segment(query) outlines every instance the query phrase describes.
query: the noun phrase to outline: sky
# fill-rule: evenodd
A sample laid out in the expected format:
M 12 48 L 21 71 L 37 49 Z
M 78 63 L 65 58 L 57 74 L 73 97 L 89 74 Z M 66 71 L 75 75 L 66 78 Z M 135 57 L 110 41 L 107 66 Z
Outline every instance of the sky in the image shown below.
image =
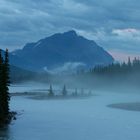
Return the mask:
M 42 38 L 44 38 L 58 32 L 64 32 L 70 30 L 75 30 L 79 34 L 89 39 L 93 40 L 111 54 L 112 54 L 115 59 L 121 61 L 126 60 L 128 56 L 133 57 L 135 56 L 138 57 L 140 56 L 140 1 L 138 0 L 0 0 L 0 48 L 4 49 L 7 48 L 11 51 L 15 49 L 22 48 L 26 43 L 31 42 L 35 42 Z

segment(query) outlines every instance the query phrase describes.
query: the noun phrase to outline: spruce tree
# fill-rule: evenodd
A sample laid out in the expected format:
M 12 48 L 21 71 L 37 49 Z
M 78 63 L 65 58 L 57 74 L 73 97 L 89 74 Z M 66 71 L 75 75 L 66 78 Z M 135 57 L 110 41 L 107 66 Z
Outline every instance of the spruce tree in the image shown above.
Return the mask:
M 62 91 L 62 95 L 65 96 L 67 95 L 67 92 L 65 84 Z
M 4 115 L 3 102 L 3 96 L 2 92 L 3 90 L 2 78 L 3 66 L 3 57 L 2 59 L 1 49 L 0 51 L 0 124 L 3 123 L 4 119 Z
M 9 111 L 9 99 L 10 101 L 9 89 L 8 87 L 10 83 L 9 80 L 9 61 L 8 50 L 6 49 L 5 55 L 5 59 L 3 60 L 1 53 L 1 49 L 0 52 L 0 121 L 1 125 L 5 123 L 8 123 L 9 122 L 8 118 L 9 119 L 10 112 Z
M 53 93 L 52 85 L 50 85 L 50 87 L 48 95 L 49 96 L 51 97 L 54 96 L 54 91 Z
M 9 106 L 10 96 L 9 91 L 10 79 L 9 75 L 10 71 L 9 64 L 9 58 L 8 49 L 6 49 L 5 56 L 5 58 L 3 66 L 3 89 L 4 103 L 4 110 L 6 115 L 10 114 L 9 113 Z

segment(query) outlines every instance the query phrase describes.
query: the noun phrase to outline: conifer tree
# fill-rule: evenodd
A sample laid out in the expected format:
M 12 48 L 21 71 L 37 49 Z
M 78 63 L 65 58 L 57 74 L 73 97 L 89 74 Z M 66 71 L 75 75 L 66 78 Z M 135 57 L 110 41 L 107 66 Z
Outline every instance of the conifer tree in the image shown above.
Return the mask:
M 50 85 L 50 87 L 49 91 L 48 96 L 54 96 L 54 91 L 53 93 L 52 85 Z
M 6 49 L 5 55 L 5 59 L 3 60 L 1 53 L 1 49 L 0 52 L 0 123 L 2 124 L 7 123 L 10 112 L 9 111 L 9 102 L 10 100 L 9 89 L 8 87 L 10 83 L 9 78 L 9 61 L 8 50 Z
M 67 95 L 67 92 L 65 84 L 62 91 L 62 95 L 65 96 Z
M 8 49 L 6 49 L 5 55 L 5 59 L 3 65 L 3 73 L 2 71 L 3 77 L 2 75 L 3 79 L 2 77 L 3 81 L 3 91 L 4 105 L 4 109 L 5 115 L 8 115 L 9 113 L 9 106 L 10 96 L 9 91 L 10 79 L 9 75 L 10 71 L 9 64 L 9 58 Z
M 3 92 L 2 79 L 3 65 L 3 57 L 2 59 L 1 49 L 0 51 L 0 125 L 2 123 L 4 119 L 4 115 L 3 102 L 3 97 L 2 90 Z
M 131 61 L 129 56 L 128 59 L 128 67 L 131 67 Z

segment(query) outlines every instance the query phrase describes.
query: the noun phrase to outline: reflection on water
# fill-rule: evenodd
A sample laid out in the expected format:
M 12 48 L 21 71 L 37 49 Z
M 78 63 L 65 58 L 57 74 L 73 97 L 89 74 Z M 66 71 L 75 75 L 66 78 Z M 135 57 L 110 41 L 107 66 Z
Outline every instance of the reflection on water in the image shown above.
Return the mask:
M 12 140 L 10 137 L 10 128 L 8 126 L 5 128 L 0 128 L 0 140 Z

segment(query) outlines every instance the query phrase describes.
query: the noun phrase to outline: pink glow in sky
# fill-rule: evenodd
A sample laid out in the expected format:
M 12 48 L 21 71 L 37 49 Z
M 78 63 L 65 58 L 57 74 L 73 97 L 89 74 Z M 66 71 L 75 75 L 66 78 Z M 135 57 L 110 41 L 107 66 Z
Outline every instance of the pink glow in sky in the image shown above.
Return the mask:
M 130 57 L 132 61 L 135 57 L 138 58 L 140 57 L 140 54 L 134 54 L 118 51 L 120 50 L 112 50 L 108 52 L 113 56 L 116 61 L 123 62 L 125 61 L 126 63 L 128 61 L 128 57 Z

